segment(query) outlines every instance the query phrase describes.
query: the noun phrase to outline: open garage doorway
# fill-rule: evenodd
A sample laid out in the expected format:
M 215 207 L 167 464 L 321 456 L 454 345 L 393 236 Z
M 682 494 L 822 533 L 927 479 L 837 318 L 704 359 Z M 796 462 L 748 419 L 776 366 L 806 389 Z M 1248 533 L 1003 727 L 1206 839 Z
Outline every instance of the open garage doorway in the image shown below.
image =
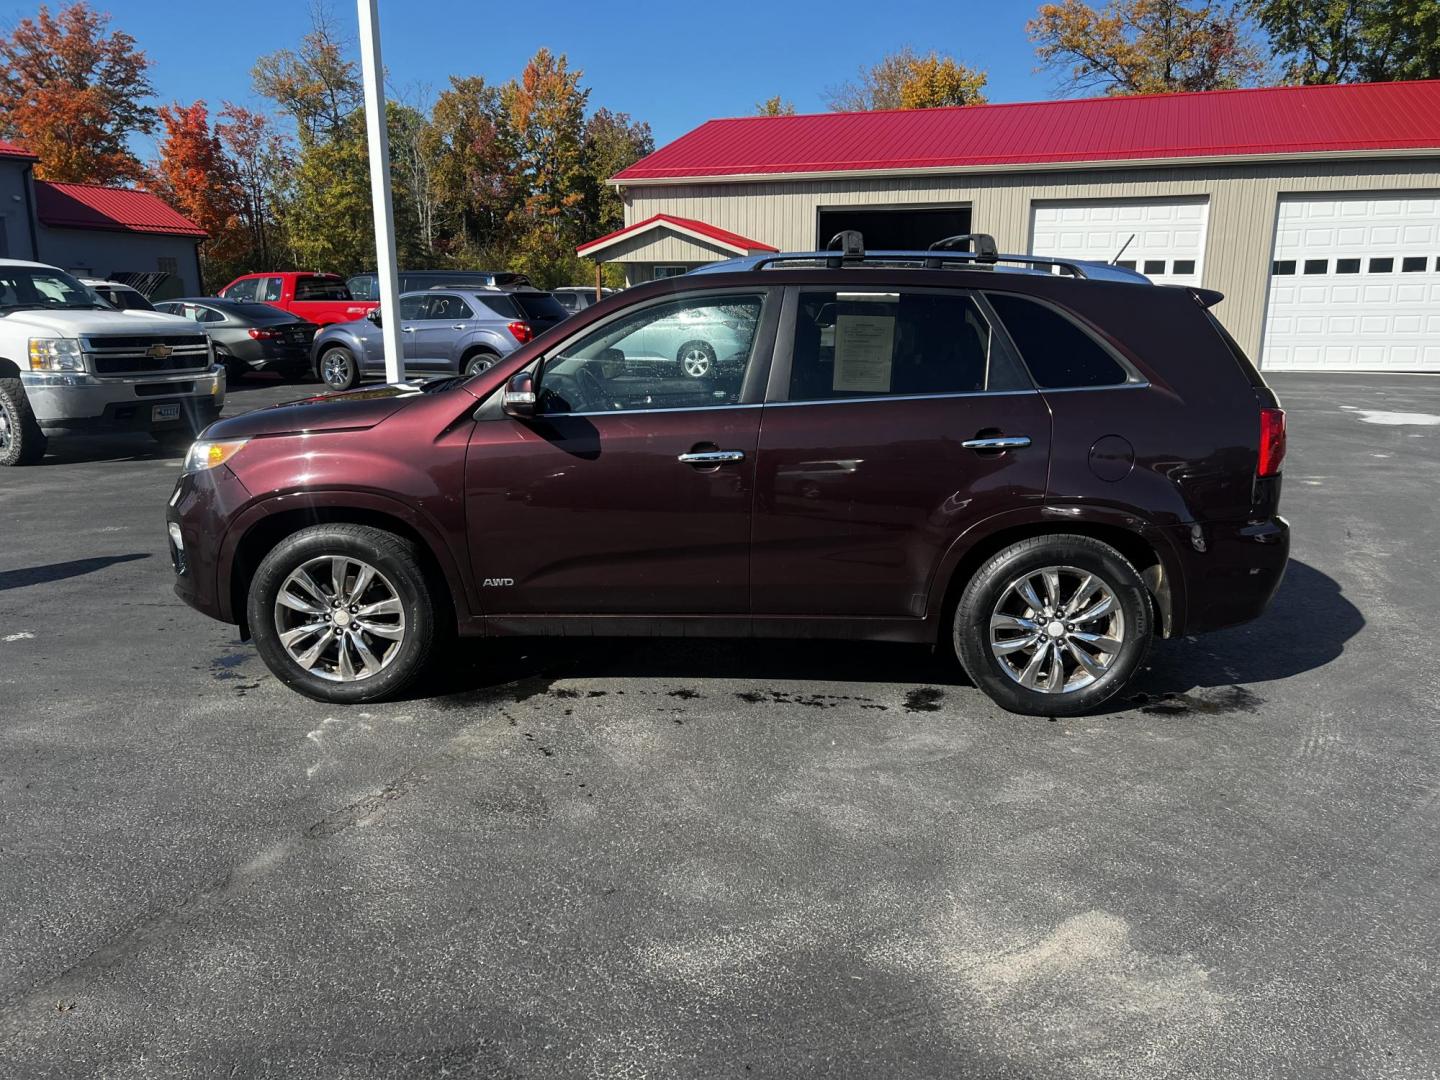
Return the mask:
M 867 250 L 924 250 L 937 240 L 950 236 L 969 233 L 971 229 L 971 211 L 969 207 L 920 208 L 851 208 L 819 210 L 817 248 L 822 251 L 837 232 L 849 229 L 862 232 Z

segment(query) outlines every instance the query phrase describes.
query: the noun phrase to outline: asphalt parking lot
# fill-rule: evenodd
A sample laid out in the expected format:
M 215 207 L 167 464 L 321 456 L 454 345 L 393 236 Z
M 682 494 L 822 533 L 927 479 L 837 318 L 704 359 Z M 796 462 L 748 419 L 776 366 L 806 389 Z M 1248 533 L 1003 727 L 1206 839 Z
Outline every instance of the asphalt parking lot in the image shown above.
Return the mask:
M 56 441 L 44 466 L 0 473 L 0 1068 L 3 1076 L 986 1077 L 1434 1076 L 1440 1067 L 1440 689 L 1437 477 L 1440 473 L 1440 376 L 1293 376 L 1272 379 L 1291 415 L 1284 509 L 1294 525 L 1293 564 L 1269 614 L 1251 627 L 1157 645 L 1138 687 L 1103 715 L 1057 723 L 1006 715 L 921 649 L 821 643 L 557 642 L 477 648 L 424 697 L 361 709 L 325 707 L 285 691 L 232 632 L 173 599 L 162 512 L 179 464 L 139 438 Z M 306 389 L 256 381 L 231 394 L 230 412 L 297 396 Z

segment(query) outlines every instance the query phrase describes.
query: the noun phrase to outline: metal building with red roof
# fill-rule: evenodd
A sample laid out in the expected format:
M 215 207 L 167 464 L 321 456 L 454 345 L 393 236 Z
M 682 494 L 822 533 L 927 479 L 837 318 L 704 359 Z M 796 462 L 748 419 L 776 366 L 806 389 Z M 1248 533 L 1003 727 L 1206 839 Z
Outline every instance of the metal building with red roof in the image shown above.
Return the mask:
M 1440 80 L 1335 86 L 1284 87 L 931 109 L 710 120 L 613 177 L 626 204 L 626 228 L 581 246 L 581 255 L 624 264 L 630 282 L 671 274 L 744 252 L 815 249 L 842 228 L 859 228 L 872 248 L 919 248 L 944 235 L 973 231 L 992 233 L 1003 250 L 1125 262 L 1161 282 L 1219 289 L 1228 296 L 1217 311 L 1246 350 L 1269 368 L 1440 370 L 1440 153 Z

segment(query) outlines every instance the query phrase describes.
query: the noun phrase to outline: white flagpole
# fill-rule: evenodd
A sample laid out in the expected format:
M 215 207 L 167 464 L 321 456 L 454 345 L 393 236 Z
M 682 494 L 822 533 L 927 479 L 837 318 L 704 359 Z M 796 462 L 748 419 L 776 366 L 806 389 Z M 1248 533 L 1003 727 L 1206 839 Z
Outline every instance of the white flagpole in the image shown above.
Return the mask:
M 363 89 L 376 244 L 378 280 L 387 383 L 401 382 L 403 373 L 397 263 L 386 112 L 379 33 L 378 0 L 357 0 L 358 6 Z

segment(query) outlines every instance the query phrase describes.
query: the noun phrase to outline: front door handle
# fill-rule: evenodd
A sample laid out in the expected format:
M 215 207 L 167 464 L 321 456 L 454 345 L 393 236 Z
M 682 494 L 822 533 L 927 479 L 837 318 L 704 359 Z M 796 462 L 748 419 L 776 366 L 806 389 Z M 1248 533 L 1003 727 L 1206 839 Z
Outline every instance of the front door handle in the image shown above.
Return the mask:
M 414 333 L 416 328 L 412 327 L 402 327 L 401 329 L 403 333 Z
M 736 450 L 715 450 L 711 451 L 695 451 L 679 454 L 677 460 L 681 463 L 706 466 L 744 461 L 745 457 L 744 451 Z
M 463 330 L 467 328 L 466 324 L 461 323 L 459 324 L 453 324 L 451 328 L 454 330 Z
M 1032 440 L 1026 436 L 996 436 L 969 439 L 962 442 L 962 447 L 973 450 L 988 451 L 1000 451 L 1021 448 L 1030 446 Z

